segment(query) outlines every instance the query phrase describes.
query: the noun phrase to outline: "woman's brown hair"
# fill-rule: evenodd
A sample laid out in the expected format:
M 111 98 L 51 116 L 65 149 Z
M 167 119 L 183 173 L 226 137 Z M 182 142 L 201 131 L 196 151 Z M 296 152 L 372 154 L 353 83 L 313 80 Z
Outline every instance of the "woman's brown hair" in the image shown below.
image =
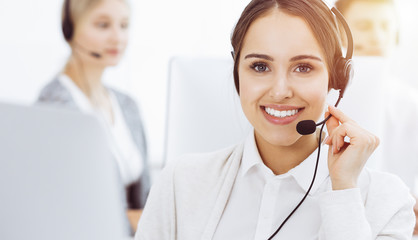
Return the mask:
M 329 88 L 334 88 L 338 89 L 345 88 L 346 81 L 336 76 L 335 65 L 342 56 L 340 33 L 333 14 L 326 4 L 321 0 L 252 0 L 247 6 L 242 13 L 236 25 L 231 37 L 231 43 L 233 48 L 234 66 L 233 74 L 236 89 L 239 95 L 239 78 L 238 69 L 241 51 L 245 36 L 251 24 L 258 18 L 266 14 L 273 9 L 279 9 L 289 14 L 303 18 L 311 28 L 324 54 L 329 74 Z

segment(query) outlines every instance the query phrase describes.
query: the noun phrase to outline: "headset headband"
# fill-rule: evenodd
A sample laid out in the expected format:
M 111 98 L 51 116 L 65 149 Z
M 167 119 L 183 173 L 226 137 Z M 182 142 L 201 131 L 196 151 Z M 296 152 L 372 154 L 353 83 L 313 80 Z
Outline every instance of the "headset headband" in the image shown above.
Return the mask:
M 332 7 L 331 10 L 334 14 L 339 22 L 342 24 L 347 37 L 347 51 L 345 57 L 345 59 L 352 59 L 353 53 L 353 37 L 350 29 L 347 22 L 341 13 L 334 7 Z

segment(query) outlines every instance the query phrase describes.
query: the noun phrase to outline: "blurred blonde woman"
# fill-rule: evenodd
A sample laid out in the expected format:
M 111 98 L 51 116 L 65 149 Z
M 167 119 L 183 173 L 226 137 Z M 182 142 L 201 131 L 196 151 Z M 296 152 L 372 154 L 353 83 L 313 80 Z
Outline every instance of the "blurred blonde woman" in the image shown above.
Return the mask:
M 139 109 L 134 100 L 125 94 L 103 85 L 102 78 L 104 70 L 108 67 L 118 65 L 128 43 L 129 31 L 130 10 L 127 1 L 123 0 L 65 0 L 62 13 L 62 28 L 64 37 L 71 48 L 71 54 L 61 73 L 41 90 L 38 102 L 57 105 L 64 107 L 76 109 L 83 112 L 93 112 L 103 119 L 109 129 L 113 142 L 113 151 L 120 174 L 121 181 L 125 185 L 128 214 L 132 226 L 135 226 L 146 200 L 150 186 L 145 133 Z

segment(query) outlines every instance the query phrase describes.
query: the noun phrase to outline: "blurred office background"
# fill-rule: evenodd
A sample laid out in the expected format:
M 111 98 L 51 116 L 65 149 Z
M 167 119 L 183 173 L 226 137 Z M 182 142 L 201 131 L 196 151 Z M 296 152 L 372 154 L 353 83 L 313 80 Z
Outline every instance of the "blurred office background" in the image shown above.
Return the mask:
M 137 100 L 141 107 L 149 143 L 150 160 L 152 168 L 160 168 L 163 163 L 164 132 L 165 128 L 168 67 L 169 61 L 173 56 L 209 56 L 223 58 L 230 58 L 230 35 L 234 25 L 248 0 L 183 0 L 171 1 L 167 0 L 153 1 L 130 0 L 132 12 L 131 31 L 131 39 L 125 56 L 120 65 L 106 72 L 105 79 L 107 84 L 111 85 L 128 93 Z M 22 0 L 9 1 L 0 0 L 0 101 L 24 104 L 32 104 L 42 86 L 51 80 L 61 69 L 71 52 L 62 35 L 60 23 L 62 0 L 44 0 L 40 1 Z M 401 24 L 400 43 L 393 71 L 399 73 L 401 80 L 418 89 L 418 73 L 416 69 L 416 56 L 418 52 L 418 13 L 418 0 L 398 0 L 398 8 Z

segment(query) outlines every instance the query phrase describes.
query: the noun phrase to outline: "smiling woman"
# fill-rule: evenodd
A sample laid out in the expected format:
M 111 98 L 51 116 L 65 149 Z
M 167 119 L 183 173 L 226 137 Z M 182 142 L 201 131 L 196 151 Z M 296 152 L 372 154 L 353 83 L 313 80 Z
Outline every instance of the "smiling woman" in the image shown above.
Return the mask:
M 244 10 L 235 28 L 231 38 L 234 60 L 234 80 L 243 111 L 253 127 L 251 134 L 242 142 L 234 146 L 211 153 L 188 155 L 167 166 L 158 182 L 154 185 L 138 226 L 136 239 L 220 239 L 258 239 L 376 239 L 383 237 L 394 239 L 407 239 L 411 237 L 414 223 L 413 200 L 404 184 L 395 176 L 364 168 L 364 164 L 379 144 L 379 139 L 364 129 L 335 107 L 326 107 L 326 98 L 331 87 L 344 92 L 348 79 L 344 73 L 349 60 L 342 56 L 340 36 L 334 14 L 322 0 L 252 0 Z M 326 122 L 329 135 L 324 141 L 321 137 L 322 128 L 314 134 L 302 135 L 296 131 L 297 122 L 309 119 L 317 121 L 327 108 L 332 117 Z M 316 157 L 322 143 L 328 151 L 328 155 Z M 313 171 L 317 181 L 311 182 Z
M 321 49 L 309 27 L 302 18 L 291 15 L 275 8 L 271 13 L 254 21 L 248 30 L 240 52 L 240 61 L 238 69 L 239 83 L 239 93 L 243 110 L 251 124 L 256 130 L 256 138 L 258 143 L 267 140 L 259 146 L 265 146 L 270 143 L 277 146 L 284 145 L 289 146 L 295 144 L 300 137 L 296 129 L 297 119 L 319 119 L 323 112 L 328 89 L 328 72 L 326 62 Z M 272 26 L 278 26 L 275 31 L 271 31 Z M 305 138 L 301 144 L 305 145 L 308 138 Z M 278 172 L 287 172 L 289 168 Z M 305 158 L 312 152 L 305 153 Z M 310 136 L 315 142 L 315 136 Z M 296 28 L 299 31 L 291 31 Z M 295 162 L 295 166 L 299 164 Z
M 128 214 L 134 228 L 147 198 L 150 185 L 145 134 L 139 109 L 133 99 L 121 92 L 105 86 L 102 81 L 102 75 L 106 68 L 117 65 L 120 61 L 128 43 L 130 12 L 128 4 L 125 0 L 65 0 L 62 13 L 62 29 L 64 37 L 71 48 L 72 52 L 62 72 L 52 81 L 43 88 L 38 99 L 38 103 L 60 106 L 94 114 L 105 123 L 109 131 L 112 151 L 117 164 L 123 186 L 126 190 Z

